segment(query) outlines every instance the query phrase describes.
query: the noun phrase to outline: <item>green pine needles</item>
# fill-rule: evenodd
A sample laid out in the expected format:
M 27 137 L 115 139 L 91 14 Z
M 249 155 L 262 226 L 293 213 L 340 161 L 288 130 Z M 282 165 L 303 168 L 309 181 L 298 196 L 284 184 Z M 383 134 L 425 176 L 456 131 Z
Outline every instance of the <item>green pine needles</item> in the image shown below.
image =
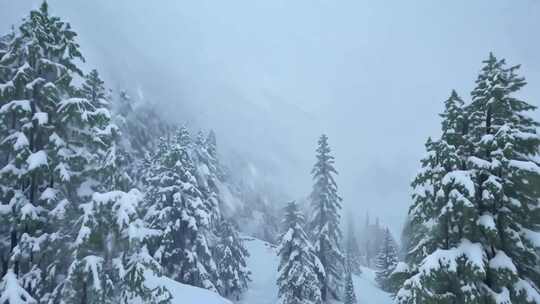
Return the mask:
M 397 303 L 540 303 L 539 237 L 540 233 L 539 159 L 540 138 L 537 133 L 538 123 L 526 114 L 537 108 L 520 98 L 518 93 L 526 84 L 524 79 L 517 74 L 519 66 L 507 66 L 505 60 L 500 60 L 490 53 L 476 81 L 476 87 L 471 93 L 472 101 L 466 105 L 454 90 L 445 102 L 445 109 L 442 115 L 442 134 L 439 140 L 429 139 L 426 145 L 427 155 L 422 161 L 422 168 L 413 182 L 413 204 L 409 213 L 407 267 L 401 267 L 405 272 L 394 273 L 394 278 L 402 278 L 403 286 L 396 294 Z

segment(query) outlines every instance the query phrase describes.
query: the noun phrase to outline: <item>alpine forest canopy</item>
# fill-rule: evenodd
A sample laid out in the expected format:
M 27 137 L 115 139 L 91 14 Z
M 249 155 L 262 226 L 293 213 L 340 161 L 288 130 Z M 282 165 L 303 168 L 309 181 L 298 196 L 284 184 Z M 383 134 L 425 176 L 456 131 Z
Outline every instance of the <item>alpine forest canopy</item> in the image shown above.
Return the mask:
M 39 8 L 31 11 L 18 27 L 0 37 L 0 304 L 43 303 L 160 303 L 172 303 L 174 290 L 166 286 L 165 276 L 178 282 L 204 288 L 235 299 L 246 290 L 251 275 L 245 261 L 249 255 L 234 223 L 221 214 L 225 207 L 220 192 L 234 190 L 227 180 L 226 170 L 219 161 L 215 132 L 200 132 L 193 138 L 187 128 L 168 123 L 148 106 L 135 105 L 125 91 L 115 93 L 108 89 L 96 69 L 85 74 L 80 67 L 84 60 L 75 32 L 68 23 L 50 13 L 47 2 L 43 2 Z

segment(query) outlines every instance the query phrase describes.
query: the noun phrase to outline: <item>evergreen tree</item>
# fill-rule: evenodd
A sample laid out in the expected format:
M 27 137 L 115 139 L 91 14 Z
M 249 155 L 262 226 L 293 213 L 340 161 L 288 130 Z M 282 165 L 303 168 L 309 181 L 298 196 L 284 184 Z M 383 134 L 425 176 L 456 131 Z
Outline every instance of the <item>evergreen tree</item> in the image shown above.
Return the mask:
M 117 190 L 128 191 L 134 186 L 134 182 L 130 175 L 130 164 L 134 159 L 127 151 L 125 144 L 121 139 L 122 135 L 118 127 L 113 121 L 109 110 L 111 106 L 107 96 L 104 84 L 96 70 L 92 70 L 88 75 L 85 75 L 85 80 L 82 85 L 79 95 L 89 101 L 94 107 L 94 111 L 103 113 L 103 117 L 96 121 L 96 129 L 99 137 L 96 138 L 98 146 L 102 148 L 102 152 L 98 150 L 92 151 L 100 156 L 99 160 L 98 169 L 94 172 L 99 180 L 102 184 L 102 190 Z
M 246 260 L 250 255 L 244 246 L 242 241 L 235 227 L 228 220 L 223 220 L 218 228 L 219 242 L 215 249 L 218 270 L 220 279 L 222 283 L 220 293 L 227 297 L 232 297 L 238 300 L 241 293 L 247 289 L 247 285 L 250 280 L 251 273 L 247 267 Z
M 438 158 L 436 148 L 438 144 L 429 137 L 425 145 L 427 151 L 426 155 L 421 161 L 422 166 L 412 183 L 413 192 L 412 197 L 413 203 L 409 210 L 410 238 L 411 247 L 406 257 L 406 262 L 412 265 L 419 265 L 428 253 L 434 251 L 436 247 L 428 232 L 431 229 L 429 224 L 434 214 L 436 193 L 439 191 L 439 185 L 437 181 L 441 180 L 441 168 L 438 164 Z
M 340 220 L 341 198 L 337 193 L 337 185 L 333 175 L 338 173 L 334 167 L 334 157 L 330 154 L 331 150 L 328 144 L 328 139 L 326 135 L 322 135 L 318 141 L 317 156 L 317 161 L 312 171 L 315 182 L 311 195 L 311 203 L 313 208 L 314 214 L 310 224 L 310 227 L 316 253 L 324 268 L 326 276 L 319 278 L 321 282 L 321 295 L 324 302 L 331 297 L 338 299 L 340 298 L 342 285 L 342 273 L 344 269 L 344 258 L 341 252 L 341 242 L 342 234 L 339 226 Z
M 153 254 L 162 264 L 168 276 L 172 277 L 180 282 L 216 291 L 220 283 L 218 279 L 216 266 L 208 242 L 210 218 L 209 211 L 203 202 L 203 198 L 194 175 L 194 166 L 190 156 L 191 139 L 186 128 L 179 128 L 169 144 L 165 138 L 161 138 L 158 150 L 152 161 L 152 171 L 148 180 L 146 204 L 148 210 L 147 218 L 152 228 L 161 231 L 161 235 L 157 238 L 152 247 Z
M 84 214 L 79 218 L 80 226 L 77 237 L 74 243 L 75 250 L 74 259 L 69 269 L 66 283 L 61 292 L 61 303 L 72 303 L 81 301 L 81 303 L 131 303 L 138 300 L 147 303 L 168 303 L 170 296 L 169 292 L 163 286 L 153 287 L 148 286 L 147 275 L 159 276 L 160 266 L 148 253 L 144 241 L 157 232 L 146 228 L 144 223 L 138 215 L 138 206 L 142 200 L 142 194 L 135 189 L 129 192 L 115 191 L 100 193 L 94 193 L 90 201 L 81 205 Z
M 280 244 L 278 249 L 278 253 L 280 260 L 277 283 L 279 290 L 279 296 L 283 304 L 311 304 L 322 303 L 321 293 L 319 280 L 325 276 L 323 266 L 320 262 L 307 236 L 302 227 L 304 223 L 303 217 L 296 203 L 291 201 L 285 209 L 285 220 L 284 218 L 285 231 L 280 238 Z
M 445 103 L 445 109 L 442 115 L 442 137 L 437 141 L 427 140 L 428 157 L 423 160 L 423 169 L 412 184 L 415 189 L 413 196 L 414 204 L 410 211 L 409 241 L 412 248 L 405 258 L 411 267 L 402 267 L 412 276 L 403 283 L 404 284 L 397 294 L 398 303 L 415 303 L 422 300 L 428 303 L 473 303 L 478 300 L 480 286 L 474 282 L 482 275 L 477 266 L 474 254 L 476 248 L 473 243 L 475 231 L 474 227 L 478 218 L 474 209 L 473 198 L 475 191 L 471 179 L 471 172 L 465 168 L 464 153 L 465 117 L 462 99 L 453 91 Z M 403 273 L 399 270 L 393 274 L 390 285 L 395 286 L 396 277 L 403 277 Z
M 475 201 L 479 219 L 478 223 L 480 232 L 478 240 L 482 247 L 482 251 L 485 261 L 484 265 L 483 293 L 493 300 L 503 298 L 510 303 L 525 303 L 540 300 L 539 286 L 540 280 L 538 242 L 530 236 L 540 232 L 540 203 L 538 192 L 532 191 L 529 185 L 537 181 L 540 174 L 538 163 L 540 139 L 536 131 L 540 124 L 526 114 L 537 108 L 516 96 L 519 91 L 526 84 L 525 79 L 516 75 L 520 65 L 507 67 L 504 59 L 498 60 L 494 55 L 490 54 L 476 81 L 476 86 L 472 93 L 472 102 L 467 108 L 469 116 L 469 128 L 468 139 L 470 150 L 469 164 L 474 173 L 473 181 L 476 190 Z
M 107 100 L 105 89 L 104 82 L 100 77 L 98 72 L 94 69 L 87 75 L 85 75 L 85 81 L 82 85 L 80 92 L 80 94 L 86 98 L 95 108 L 105 107 L 111 106 Z
M 209 153 L 209 147 L 204 134 L 200 131 L 197 135 L 193 148 L 193 152 L 192 154 L 194 163 L 195 175 L 200 190 L 203 196 L 206 207 L 210 213 L 211 219 L 210 225 L 215 226 L 218 222 L 220 217 L 219 186 L 221 183 L 218 172 L 219 164 L 217 160 Z
M 377 256 L 377 261 L 376 265 L 377 269 L 376 276 L 376 281 L 381 288 L 386 291 L 390 291 L 390 286 L 389 279 L 391 274 L 394 270 L 398 262 L 398 252 L 396 244 L 389 230 L 386 229 L 384 238 L 383 243 L 381 247 Z
M 358 275 L 361 273 L 361 261 L 360 259 L 361 255 L 356 236 L 354 223 L 349 217 L 348 224 L 347 234 L 346 238 L 345 243 L 346 252 L 345 250 L 346 265 L 351 272 Z
M 345 277 L 345 286 L 343 300 L 344 298 L 344 304 L 357 304 L 358 302 L 356 298 L 356 296 L 352 279 L 352 275 L 350 269 L 347 269 L 347 271 Z
M 136 201 L 129 201 L 127 193 L 116 190 L 119 184 L 106 179 L 122 172 L 121 167 L 111 160 L 118 136 L 117 128 L 112 124 L 104 93 L 104 85 L 95 70 L 85 76 L 82 89 L 72 85 L 72 78 L 82 75 L 76 64 L 83 59 L 75 39 L 77 35 L 66 22 L 49 14 L 48 6 L 45 1 L 38 10 L 33 10 L 10 39 L 3 39 L 0 61 L 0 155 L 2 155 L 0 177 L 2 205 L 0 205 L 1 229 L 9 239 L 9 243 L 1 242 L 0 253 L 5 281 L 0 286 L 0 294 L 9 296 L 8 303 L 21 303 L 17 299 L 32 303 L 32 298 L 41 303 L 126 303 L 139 299 L 152 303 L 165 303 L 168 298 L 165 289 L 145 288 L 146 280 L 142 271 L 150 271 L 152 265 L 140 258 L 144 236 L 133 236 L 134 231 L 147 231 L 136 213 Z M 95 200 L 104 194 L 98 192 L 116 193 L 113 200 Z M 18 290 L 14 299 L 8 290 Z M 138 276 L 133 275 L 136 268 Z
M 123 134 L 122 142 L 126 150 L 130 152 L 136 160 L 142 160 L 149 154 L 154 154 L 158 148 L 159 138 L 165 136 L 170 133 L 173 128 L 169 123 L 163 121 L 159 115 L 156 105 L 144 100 L 133 100 L 125 90 L 121 90 L 116 98 L 112 99 L 112 107 L 114 115 L 114 121 L 119 127 Z M 140 183 L 137 173 L 133 178 Z M 135 166 L 142 165 L 136 162 Z
M 491 53 L 479 76 L 472 94 L 472 103 L 464 110 L 462 104 L 454 93 L 446 103 L 441 140 L 431 145 L 433 153 L 424 175 L 416 181 L 415 204 L 411 210 L 412 249 L 408 256 L 410 278 L 406 280 L 397 295 L 398 303 L 532 303 L 540 301 L 538 289 L 539 276 L 538 267 L 538 244 L 533 236 L 539 232 L 538 193 L 528 186 L 537 180 L 540 170 L 537 163 L 540 139 L 535 131 L 539 124 L 525 114 L 534 107 L 516 97 L 515 93 L 525 85 L 524 80 L 516 75 L 518 66 L 506 68 L 504 60 L 497 60 Z
M 3 222 L 9 226 L 9 245 L 1 250 L 7 253 L 2 272 L 12 269 L 20 284 L 34 299 L 46 299 L 62 280 L 65 261 L 61 258 L 56 258 L 58 251 L 68 243 L 69 236 L 58 223 L 67 208 L 75 209 L 79 198 L 76 189 L 90 177 L 84 170 L 95 162 L 95 158 L 91 151 L 98 135 L 94 128 L 95 122 L 103 117 L 103 113 L 94 111 L 93 106 L 86 99 L 76 98 L 75 89 L 71 82 L 74 76 L 82 74 L 75 64 L 83 59 L 75 40 L 76 34 L 66 22 L 49 14 L 48 5 L 44 2 L 38 10 L 33 10 L 14 34 L 0 59 L 1 73 L 0 120 L 2 125 L 0 139 L 3 158 L 0 173 L 2 201 L 8 203 L 2 207 Z
M 369 214 L 366 213 L 366 217 L 365 222 L 362 228 L 358 232 L 359 238 L 362 245 L 360 253 L 361 257 L 360 262 L 365 266 L 369 268 L 374 268 L 376 263 L 376 258 L 378 254 L 378 251 L 382 245 L 384 239 L 385 231 L 382 227 L 378 218 L 376 218 L 374 223 L 370 222 Z
M 217 141 L 215 133 L 213 130 L 210 130 L 207 136 L 205 141 L 208 151 L 208 152 L 212 158 L 217 160 Z

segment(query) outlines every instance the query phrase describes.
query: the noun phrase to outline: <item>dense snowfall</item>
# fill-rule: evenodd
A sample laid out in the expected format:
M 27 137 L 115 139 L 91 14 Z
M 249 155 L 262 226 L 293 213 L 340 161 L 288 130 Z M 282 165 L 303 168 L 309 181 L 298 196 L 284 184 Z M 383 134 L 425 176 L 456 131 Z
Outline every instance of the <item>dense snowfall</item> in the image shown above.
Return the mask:
M 306 189 L 306 198 L 293 201 L 272 201 L 275 197 L 237 177 L 220 157 L 218 139 L 214 130 L 193 130 L 186 124 L 168 121 L 148 101 L 133 99 L 128 92 L 134 88 L 117 91 L 109 89 L 96 69 L 85 74 L 79 67 L 84 60 L 75 29 L 61 17 L 52 15 L 46 2 L 30 12 L 13 30 L 0 36 L 0 304 L 206 303 L 273 304 L 361 303 L 382 304 L 444 303 L 513 304 L 540 303 L 540 147 L 539 124 L 529 114 L 537 108 L 520 97 L 519 92 L 526 84 L 518 65 L 510 65 L 490 52 L 484 60 L 469 101 L 453 90 L 441 106 L 439 136 L 426 139 L 426 153 L 412 182 L 411 205 L 402 235 L 397 239 L 388 227 L 368 215 L 360 222 L 344 215 L 336 177 L 340 163 L 333 156 L 329 136 L 322 134 L 316 143 L 311 189 Z

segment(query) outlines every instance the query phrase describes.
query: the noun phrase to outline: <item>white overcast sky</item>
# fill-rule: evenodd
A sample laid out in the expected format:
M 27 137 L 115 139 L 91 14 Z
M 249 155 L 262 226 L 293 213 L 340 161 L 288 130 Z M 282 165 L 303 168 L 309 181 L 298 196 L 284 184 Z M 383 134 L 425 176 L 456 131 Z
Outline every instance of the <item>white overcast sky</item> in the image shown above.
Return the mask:
M 349 210 L 360 219 L 368 211 L 398 234 L 410 202 L 409 185 L 423 154 L 423 143 L 428 136 L 438 134 L 442 102 L 454 88 L 467 101 L 482 60 L 492 51 L 512 64 L 522 64 L 522 73 L 530 83 L 521 93 L 531 104 L 540 105 L 540 0 L 372 1 L 346 0 L 295 0 L 164 1 L 98 0 L 90 1 L 50 0 L 51 10 L 69 21 L 79 34 L 87 68 L 98 67 L 112 88 L 124 88 L 159 103 L 168 117 L 180 121 L 188 119 L 193 126 L 216 129 L 224 153 L 232 157 L 234 151 L 252 160 L 260 175 L 273 180 L 293 198 L 306 195 L 311 189 L 310 167 L 313 163 L 316 138 L 321 133 L 327 133 L 335 153 L 340 191 Z M 0 0 L 0 29 L 3 33 L 40 2 L 32 0 Z

